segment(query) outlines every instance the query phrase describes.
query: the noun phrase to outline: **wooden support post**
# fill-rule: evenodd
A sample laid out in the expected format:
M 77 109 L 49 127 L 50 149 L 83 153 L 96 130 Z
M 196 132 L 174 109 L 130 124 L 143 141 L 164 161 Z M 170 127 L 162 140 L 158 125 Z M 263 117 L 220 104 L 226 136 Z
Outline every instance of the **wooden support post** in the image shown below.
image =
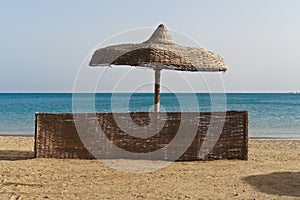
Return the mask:
M 155 69 L 155 84 L 154 91 L 155 89 L 154 104 L 154 111 L 156 112 L 160 112 L 160 79 L 161 69 Z

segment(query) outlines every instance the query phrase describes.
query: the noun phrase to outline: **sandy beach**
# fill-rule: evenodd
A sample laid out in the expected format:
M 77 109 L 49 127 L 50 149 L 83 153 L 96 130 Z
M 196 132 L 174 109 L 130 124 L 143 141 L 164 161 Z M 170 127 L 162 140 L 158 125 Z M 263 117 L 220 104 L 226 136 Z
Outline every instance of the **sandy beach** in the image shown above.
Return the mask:
M 136 174 L 117 171 L 108 167 L 96 160 L 87 160 L 39 159 L 33 159 L 34 137 L 8 136 L 0 136 L 0 199 L 300 199 L 300 141 L 284 140 L 264 140 L 250 139 L 249 144 L 249 161 L 232 160 L 185 162 L 175 162 L 165 168 L 153 172 Z M 136 161 L 137 163 L 154 162 L 152 161 Z M 126 160 L 118 161 L 124 164 Z

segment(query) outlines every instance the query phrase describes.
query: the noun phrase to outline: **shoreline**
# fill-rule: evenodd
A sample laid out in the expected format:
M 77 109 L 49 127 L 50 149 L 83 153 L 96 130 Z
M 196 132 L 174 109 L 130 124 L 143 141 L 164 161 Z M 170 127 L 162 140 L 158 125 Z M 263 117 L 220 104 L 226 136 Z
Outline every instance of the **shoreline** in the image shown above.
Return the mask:
M 261 137 L 253 136 L 255 137 L 250 137 L 247 139 L 252 140 L 285 140 L 298 141 L 300 140 L 300 136 L 295 138 L 287 137 Z M 20 133 L 16 134 L 10 133 L 8 134 L 0 133 L 0 137 L 7 137 L 5 136 L 10 137 L 33 137 L 36 135 L 34 134 L 18 134 Z

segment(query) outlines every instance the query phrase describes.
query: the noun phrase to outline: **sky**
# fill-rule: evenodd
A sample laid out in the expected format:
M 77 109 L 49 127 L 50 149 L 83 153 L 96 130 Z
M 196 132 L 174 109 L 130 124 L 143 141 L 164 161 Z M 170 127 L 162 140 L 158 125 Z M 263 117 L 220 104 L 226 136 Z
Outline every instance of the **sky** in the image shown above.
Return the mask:
M 170 90 L 177 92 L 202 91 L 247 92 L 281 92 L 300 91 L 300 55 L 300 0 L 229 0 L 225 1 L 217 0 L 192 0 L 188 1 L 167 0 L 163 1 L 159 0 L 148 1 L 140 0 L 117 1 L 83 0 L 28 0 L 24 1 L 12 0 L 0 0 L 0 23 L 1 27 L 0 48 L 0 92 L 74 92 L 74 85 L 79 84 L 81 91 L 87 91 L 92 88 L 96 88 L 98 92 L 152 91 L 153 71 L 137 69 L 113 68 L 108 70 L 103 68 L 91 69 L 84 65 L 92 51 L 104 41 L 108 44 L 124 40 L 140 42 L 147 39 L 157 26 L 162 23 L 166 24 L 173 38 L 178 34 L 188 39 L 181 41 L 183 45 L 193 43 L 222 56 L 228 69 L 226 73 L 190 73 L 163 71 L 162 78 L 163 92 Z M 130 33 L 139 35 L 131 38 Z M 98 81 L 89 82 L 92 78 Z M 137 29 L 144 33 L 133 31 Z M 89 84 L 95 84 L 90 88 Z

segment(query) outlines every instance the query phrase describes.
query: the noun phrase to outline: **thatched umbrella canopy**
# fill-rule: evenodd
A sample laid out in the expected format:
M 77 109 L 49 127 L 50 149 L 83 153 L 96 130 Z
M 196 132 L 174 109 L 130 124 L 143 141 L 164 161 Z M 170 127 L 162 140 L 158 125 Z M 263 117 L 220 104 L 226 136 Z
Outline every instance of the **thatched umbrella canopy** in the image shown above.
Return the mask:
M 122 65 L 137 66 L 153 68 L 155 72 L 155 95 L 154 100 L 155 108 L 155 112 L 159 112 L 160 96 L 160 73 L 162 69 L 173 70 L 197 72 L 200 71 L 210 72 L 227 71 L 223 59 L 218 55 L 204 49 L 181 46 L 174 43 L 165 25 L 160 24 L 149 39 L 143 43 L 133 44 L 123 44 L 104 47 L 95 51 L 89 64 L 92 67 L 99 66 Z

